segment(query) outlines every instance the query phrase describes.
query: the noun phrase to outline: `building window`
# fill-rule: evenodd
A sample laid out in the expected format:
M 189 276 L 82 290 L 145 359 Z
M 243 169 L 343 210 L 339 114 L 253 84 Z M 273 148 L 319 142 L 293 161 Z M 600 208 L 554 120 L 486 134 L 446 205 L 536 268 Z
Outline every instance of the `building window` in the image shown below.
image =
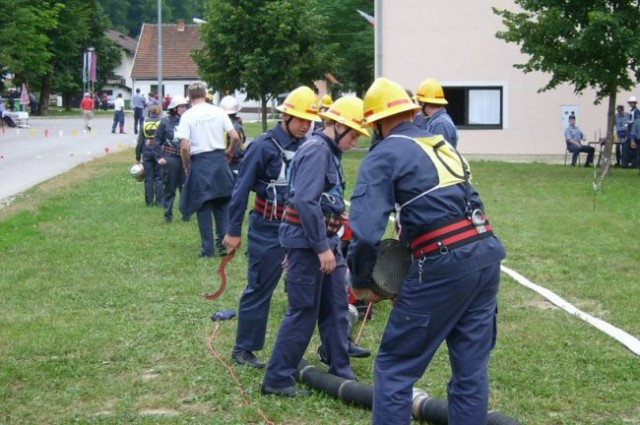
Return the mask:
M 157 84 L 151 84 L 150 87 L 150 92 L 159 95 L 158 86 Z M 163 93 L 166 87 L 163 83 L 162 89 L 163 87 Z
M 448 102 L 447 111 L 452 118 L 457 127 L 461 129 L 503 129 L 503 88 L 498 86 L 480 86 L 458 87 L 453 86 L 443 88 L 445 96 Z

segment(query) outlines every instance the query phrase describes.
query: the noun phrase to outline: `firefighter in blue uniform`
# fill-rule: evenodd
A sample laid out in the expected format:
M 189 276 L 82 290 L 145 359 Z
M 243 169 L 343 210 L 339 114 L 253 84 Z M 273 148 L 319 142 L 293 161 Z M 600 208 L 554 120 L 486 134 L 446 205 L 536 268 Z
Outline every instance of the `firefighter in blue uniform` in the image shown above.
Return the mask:
M 328 373 L 347 379 L 355 379 L 349 360 L 347 339 L 348 321 L 348 304 L 345 283 L 345 263 L 341 251 L 341 243 L 338 232 L 342 227 L 342 216 L 345 210 L 344 194 L 345 180 L 341 164 L 342 153 L 356 146 L 359 135 L 369 135 L 362 127 L 362 100 L 356 97 L 343 97 L 334 103 L 328 111 L 318 114 L 325 120 L 326 128 L 321 132 L 316 132 L 297 152 L 292 163 L 287 205 L 279 233 L 281 245 L 285 248 L 288 268 L 287 290 L 289 307 L 282 321 L 261 389 L 261 393 L 292 397 L 309 393 L 296 389 L 294 375 L 312 337 L 317 322 L 322 344 L 331 360 Z
M 454 124 L 445 107 L 448 103 L 444 96 L 443 88 L 438 81 L 434 79 L 427 79 L 420 84 L 416 96 L 416 100 L 420 106 L 421 115 L 417 115 L 414 123 L 428 132 L 434 135 L 440 135 L 455 148 L 457 148 L 458 140 L 458 134 L 457 129 Z
M 179 123 L 181 115 L 186 111 L 188 102 L 187 99 L 182 96 L 177 95 L 172 98 L 167 108 L 169 115 L 161 120 L 155 135 L 155 142 L 160 146 L 162 153 L 162 157 L 159 161 L 163 168 L 163 181 L 164 185 L 163 196 L 164 218 L 167 223 L 171 223 L 173 219 L 173 207 L 176 194 L 176 190 L 182 191 L 186 176 L 181 157 L 180 150 L 180 140 L 177 138 L 175 130 Z M 188 216 L 183 216 L 183 221 L 188 221 Z
M 347 256 L 354 294 L 368 301 L 378 301 L 372 276 L 379 244 L 387 226 L 389 216 L 394 210 L 400 240 L 411 247 L 413 259 L 410 269 L 401 286 L 383 336 L 375 363 L 372 424 L 410 424 L 412 387 L 423 374 L 437 349 L 443 341 L 447 342 L 452 373 L 448 388 L 448 424 L 453 425 L 486 424 L 489 390 L 487 368 L 496 337 L 497 296 L 500 277 L 500 262 L 505 256 L 504 247 L 494 235 L 484 212 L 482 201 L 470 181 L 468 165 L 455 149 L 440 136 L 433 136 L 413 124 L 416 107 L 399 84 L 379 77 L 368 90 L 364 100 L 365 123 L 377 134 L 380 141 L 373 145 L 362 163 L 352 195 L 349 222 L 354 237 Z
M 145 200 L 147 206 L 162 206 L 163 193 L 162 170 L 160 160 L 162 155 L 159 145 L 155 143 L 155 134 L 160 120 L 160 116 L 162 112 L 159 107 L 152 107 L 150 110 L 150 118 L 142 125 L 142 129 L 139 133 L 136 149 L 136 163 L 140 163 L 141 159 L 144 168 Z
M 236 131 L 240 138 L 237 149 L 235 150 L 234 155 L 229 164 L 232 171 L 237 174 L 246 150 L 246 135 L 243 126 L 242 119 L 237 115 L 241 108 L 240 104 L 236 98 L 230 95 L 227 95 L 221 99 L 219 106 L 227 113 L 233 124 Z M 227 135 L 227 143 L 230 144 L 230 139 Z
M 282 104 L 276 108 L 282 113 L 282 120 L 271 129 L 254 140 L 248 147 L 238 173 L 229 208 L 229 224 L 224 242 L 229 252 L 241 246 L 242 223 L 244 218 L 250 192 L 255 192 L 255 203 L 249 218 L 248 245 L 248 282 L 239 302 L 237 334 L 232 359 L 239 364 L 262 369 L 266 365 L 256 357 L 254 351 L 263 350 L 272 295 L 282 274 L 282 262 L 284 258 L 284 251 L 278 240 L 278 230 L 284 210 L 288 184 L 286 176 L 289 164 L 294 153 L 304 141 L 305 134 L 313 123 L 319 121 L 317 96 L 309 87 L 301 86 L 290 93 Z

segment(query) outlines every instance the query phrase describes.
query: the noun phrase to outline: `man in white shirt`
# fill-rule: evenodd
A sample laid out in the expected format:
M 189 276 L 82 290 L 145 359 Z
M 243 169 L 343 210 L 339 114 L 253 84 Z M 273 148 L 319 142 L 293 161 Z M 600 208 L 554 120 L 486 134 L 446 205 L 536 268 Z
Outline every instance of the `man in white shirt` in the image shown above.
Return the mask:
M 197 213 L 198 224 L 202 243 L 200 257 L 214 257 L 214 248 L 212 215 L 216 225 L 216 243 L 220 256 L 228 253 L 222 244 L 228 221 L 228 207 L 234 183 L 234 177 L 229 165 L 238 143 L 239 136 L 226 112 L 219 107 L 206 103 L 207 89 L 200 83 L 192 83 L 189 88 L 189 97 L 193 106 L 183 114 L 176 130 L 176 136 L 181 142 L 181 156 L 187 176 L 180 202 L 180 209 L 184 217 Z M 226 149 L 225 131 L 229 134 L 231 142 Z
M 112 133 L 116 133 L 116 128 L 119 124 L 119 130 L 120 134 L 125 134 L 124 127 L 125 120 L 124 111 L 124 100 L 120 92 L 114 102 L 114 118 L 112 128 Z

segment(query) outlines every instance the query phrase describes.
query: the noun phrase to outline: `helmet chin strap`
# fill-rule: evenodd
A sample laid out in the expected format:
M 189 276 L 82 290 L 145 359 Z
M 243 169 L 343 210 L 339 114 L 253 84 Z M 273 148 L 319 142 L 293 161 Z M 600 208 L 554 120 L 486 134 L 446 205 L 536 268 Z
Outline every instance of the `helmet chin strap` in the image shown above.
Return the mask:
M 291 121 L 292 121 L 294 117 L 290 115 L 286 115 L 288 116 L 288 119 L 284 121 L 285 127 L 286 130 L 289 135 L 293 137 L 293 135 L 289 128 L 289 125 Z
M 376 135 L 377 135 L 378 139 L 382 140 L 383 138 L 383 134 L 382 125 L 380 121 L 377 121 L 373 123 L 373 130 Z
M 337 128 L 337 124 L 335 124 L 334 127 L 335 139 L 335 143 L 339 145 L 340 141 L 352 130 L 347 126 L 346 127 L 345 125 L 346 129 L 344 132 L 340 133 L 338 133 Z

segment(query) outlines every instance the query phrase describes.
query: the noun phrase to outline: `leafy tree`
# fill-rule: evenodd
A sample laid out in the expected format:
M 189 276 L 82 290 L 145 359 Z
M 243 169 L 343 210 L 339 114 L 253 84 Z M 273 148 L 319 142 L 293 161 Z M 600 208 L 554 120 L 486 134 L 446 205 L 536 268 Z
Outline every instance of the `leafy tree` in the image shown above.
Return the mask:
M 41 0 L 0 0 L 0 45 L 0 66 L 3 72 L 14 73 L 16 84 L 27 83 L 34 80 L 36 76 L 46 72 L 50 60 L 53 54 L 48 50 L 49 40 L 48 32 L 53 30 L 57 25 L 61 6 L 57 3 Z
M 374 30 L 356 11 L 361 10 L 367 12 L 372 9 L 372 0 L 326 0 L 320 3 L 321 13 L 325 15 L 329 32 L 328 39 L 340 46 L 337 51 L 339 59 L 339 65 L 335 73 L 336 78 L 341 82 L 340 91 L 353 91 L 362 98 L 374 79 Z M 333 95 L 338 95 L 334 91 Z
M 205 47 L 194 53 L 194 59 L 199 66 L 201 77 L 212 86 L 222 91 L 244 90 L 250 98 L 259 99 L 262 107 L 263 130 L 266 130 L 266 108 L 269 100 L 302 84 L 311 85 L 315 80 L 323 78 L 325 72 L 334 72 L 337 61 L 335 53 L 337 46 L 327 41 L 327 19 L 319 13 L 318 0 L 209 0 L 205 7 L 205 19 L 208 23 L 202 26 L 201 35 Z
M 522 11 L 515 12 L 493 8 L 494 13 L 502 17 L 507 30 L 496 33 L 497 38 L 520 45 L 521 51 L 530 57 L 527 63 L 513 65 L 525 72 L 540 71 L 551 74 L 551 79 L 540 91 L 550 90 L 564 83 L 573 84 L 575 93 L 580 94 L 589 87 L 596 91 L 595 104 L 608 97 L 607 142 L 605 148 L 605 167 L 600 180 L 609 173 L 615 118 L 616 95 L 620 89 L 630 90 L 640 79 L 640 10 L 637 0 L 514 0 Z
M 92 30 L 92 24 L 96 24 L 100 21 L 91 18 L 97 14 L 100 16 L 101 10 L 97 0 L 65 0 L 58 16 L 58 25 L 49 32 L 49 44 L 48 49 L 52 56 L 47 71 L 41 76 L 41 99 L 48 99 L 53 90 L 62 94 L 65 108 L 69 108 L 71 96 L 76 95 L 82 91 L 81 73 L 82 69 L 82 53 L 88 47 L 95 44 L 96 39 L 103 38 L 104 25 L 100 25 L 101 32 L 96 29 Z M 46 114 L 48 110 L 48 101 L 40 102 L 40 113 Z

